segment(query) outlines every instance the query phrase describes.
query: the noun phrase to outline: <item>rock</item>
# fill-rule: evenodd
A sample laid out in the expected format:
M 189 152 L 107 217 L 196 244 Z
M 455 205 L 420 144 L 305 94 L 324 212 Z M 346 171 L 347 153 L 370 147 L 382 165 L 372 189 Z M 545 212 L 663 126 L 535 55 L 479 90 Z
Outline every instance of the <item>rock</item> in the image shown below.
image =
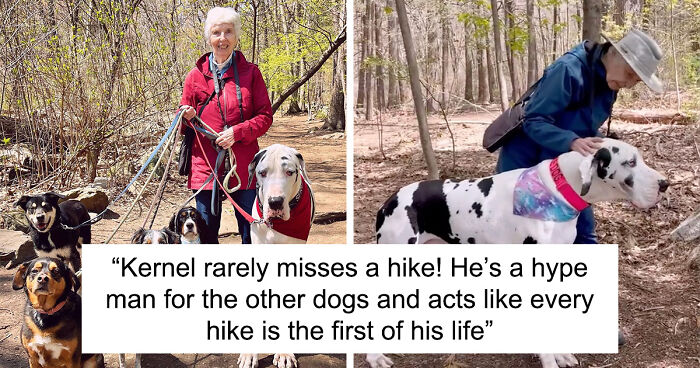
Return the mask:
M 107 195 L 102 189 L 94 187 L 85 187 L 83 188 L 78 188 L 62 193 L 66 196 L 66 200 L 71 199 L 77 200 L 84 204 L 89 212 L 94 212 L 98 213 L 103 211 L 109 203 L 109 200 Z
M 102 189 L 107 189 L 109 184 L 109 179 L 106 177 L 96 177 L 93 182 L 92 186 Z
M 7 211 L 0 214 L 0 228 L 10 230 L 28 233 L 30 229 L 28 222 L 22 210 L 10 210 L 12 211 Z
M 36 252 L 35 254 L 33 243 L 29 236 L 19 231 L 5 230 L 0 230 L 0 266 L 4 266 L 8 269 L 13 268 L 24 262 L 37 257 Z

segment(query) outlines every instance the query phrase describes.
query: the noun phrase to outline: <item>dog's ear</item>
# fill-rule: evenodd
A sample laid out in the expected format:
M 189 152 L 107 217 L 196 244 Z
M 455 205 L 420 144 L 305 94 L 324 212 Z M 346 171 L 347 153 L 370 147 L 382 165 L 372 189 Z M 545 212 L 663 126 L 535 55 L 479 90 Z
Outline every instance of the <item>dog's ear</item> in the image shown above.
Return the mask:
M 261 150 L 255 155 L 253 159 L 249 165 L 248 170 L 249 174 L 247 187 L 250 187 L 252 181 L 255 176 L 256 175 L 255 170 L 259 162 L 263 159 L 266 154 L 266 150 Z
M 131 243 L 136 244 L 142 244 L 143 242 L 143 237 L 146 232 L 147 231 L 143 228 L 139 228 L 132 236 L 131 241 Z
M 601 148 L 593 155 L 585 156 L 582 162 L 580 163 L 579 168 L 582 180 L 582 187 L 580 195 L 583 196 L 589 192 L 594 173 L 600 178 L 605 178 L 607 174 L 607 170 L 611 161 L 611 152 L 606 148 Z
M 65 199 L 65 196 L 54 192 L 48 192 L 43 195 L 47 198 L 47 199 L 52 205 L 57 206 L 59 202 L 59 200 L 64 199 Z
M 33 197 L 25 195 L 24 195 L 13 205 L 18 206 L 24 210 L 26 210 L 26 205 L 28 201 Z
M 14 276 L 13 282 L 12 286 L 13 290 L 19 290 L 25 287 L 26 273 L 29 266 L 32 262 L 31 260 L 26 262 L 25 262 L 21 265 L 19 267 Z
M 178 211 L 171 217 L 168 228 L 173 231 L 177 232 L 178 231 L 177 227 L 177 223 L 179 216 L 179 212 L 181 211 Z
M 305 162 L 302 155 L 298 151 L 294 150 L 296 156 L 299 162 L 301 172 L 305 181 L 310 184 L 311 182 L 306 171 L 305 164 Z
M 65 272 L 67 285 L 69 289 L 71 289 L 76 292 L 80 289 L 81 285 L 80 280 L 76 274 L 70 268 L 66 267 L 65 267 Z

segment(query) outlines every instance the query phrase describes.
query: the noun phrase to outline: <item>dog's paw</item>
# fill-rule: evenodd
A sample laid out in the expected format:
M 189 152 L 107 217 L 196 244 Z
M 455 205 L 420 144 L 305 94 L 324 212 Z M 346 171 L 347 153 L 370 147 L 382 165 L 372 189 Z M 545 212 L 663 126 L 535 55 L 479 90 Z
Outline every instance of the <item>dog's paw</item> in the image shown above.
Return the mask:
M 573 367 L 579 364 L 577 360 L 572 354 L 539 354 L 542 365 L 543 368 L 550 368 Z
M 371 368 L 390 368 L 394 364 L 392 360 L 383 354 L 379 353 L 367 353 L 366 356 L 366 360 L 369 364 Z
M 248 354 L 240 354 L 238 358 L 237 365 L 238 363 L 238 368 L 255 368 L 258 364 L 257 354 L 252 354 L 246 353 Z
M 273 365 L 279 368 L 291 368 L 297 366 L 297 362 L 293 353 L 285 354 L 287 353 L 275 353 L 273 361 Z

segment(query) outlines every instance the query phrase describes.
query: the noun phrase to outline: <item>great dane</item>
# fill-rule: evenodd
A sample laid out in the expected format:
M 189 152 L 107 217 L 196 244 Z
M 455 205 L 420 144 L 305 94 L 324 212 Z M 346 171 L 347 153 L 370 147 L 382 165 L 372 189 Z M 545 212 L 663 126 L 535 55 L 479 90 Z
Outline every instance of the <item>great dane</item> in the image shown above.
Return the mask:
M 251 225 L 251 241 L 255 244 L 277 244 L 306 243 L 314 217 L 315 209 L 313 192 L 309 183 L 304 160 L 301 154 L 294 149 L 280 144 L 275 144 L 258 152 L 249 166 L 249 186 L 253 176 L 257 178 L 256 190 L 257 194 L 255 202 L 251 212 L 252 217 L 257 221 Z
M 576 224 L 579 211 L 592 203 L 604 201 L 627 200 L 639 208 L 651 208 L 659 202 L 670 184 L 662 175 L 645 164 L 640 153 L 635 147 L 618 140 L 606 139 L 594 155 L 584 156 L 576 152 L 565 153 L 552 160 L 546 160 L 531 168 L 509 171 L 485 178 L 460 181 L 425 181 L 407 185 L 390 197 L 378 211 L 376 225 L 377 243 L 485 243 L 500 244 L 523 243 L 573 243 L 576 236 Z M 543 368 L 569 367 L 578 363 L 572 354 L 539 354 Z M 390 367 L 389 360 L 381 354 L 371 354 L 366 358 L 372 367 Z

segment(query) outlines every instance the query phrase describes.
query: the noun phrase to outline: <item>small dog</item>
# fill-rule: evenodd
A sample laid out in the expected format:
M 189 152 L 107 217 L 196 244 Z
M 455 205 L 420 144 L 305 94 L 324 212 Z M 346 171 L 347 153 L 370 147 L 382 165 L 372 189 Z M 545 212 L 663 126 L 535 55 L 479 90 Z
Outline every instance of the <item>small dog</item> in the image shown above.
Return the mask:
M 131 243 L 136 244 L 180 244 L 180 236 L 167 228 L 163 228 L 160 230 L 147 229 L 139 228 L 133 235 L 131 239 Z M 118 354 L 119 368 L 126 368 L 126 361 L 125 354 Z M 135 368 L 141 368 L 141 354 L 135 354 Z
M 28 355 L 30 368 L 67 367 L 65 368 L 105 368 L 102 354 L 81 354 L 81 297 L 74 292 L 79 289 L 80 285 L 75 273 L 66 266 L 63 261 L 57 258 L 42 257 L 26 262 L 19 267 L 14 276 L 13 285 L 14 290 L 24 289 L 27 299 L 24 314 L 21 341 Z
M 179 235 L 172 231 L 167 228 L 162 228 L 161 230 L 147 229 L 140 228 L 132 235 L 131 242 L 134 244 L 180 244 L 180 239 Z
M 33 241 L 36 252 L 39 257 L 52 257 L 62 259 L 75 273 L 81 269 L 81 245 L 91 243 L 91 226 L 87 225 L 75 230 L 65 229 L 62 225 L 73 227 L 91 219 L 87 210 L 81 202 L 73 200 L 65 201 L 59 204 L 59 200 L 66 197 L 56 193 L 48 192 L 44 194 L 32 196 L 22 196 L 15 204 L 23 209 L 30 226 L 30 235 Z
M 197 209 L 190 206 L 181 209 L 171 218 L 168 229 L 179 235 L 181 244 L 196 244 L 211 243 L 211 241 L 205 238 L 208 233 L 207 230 L 206 223 Z

